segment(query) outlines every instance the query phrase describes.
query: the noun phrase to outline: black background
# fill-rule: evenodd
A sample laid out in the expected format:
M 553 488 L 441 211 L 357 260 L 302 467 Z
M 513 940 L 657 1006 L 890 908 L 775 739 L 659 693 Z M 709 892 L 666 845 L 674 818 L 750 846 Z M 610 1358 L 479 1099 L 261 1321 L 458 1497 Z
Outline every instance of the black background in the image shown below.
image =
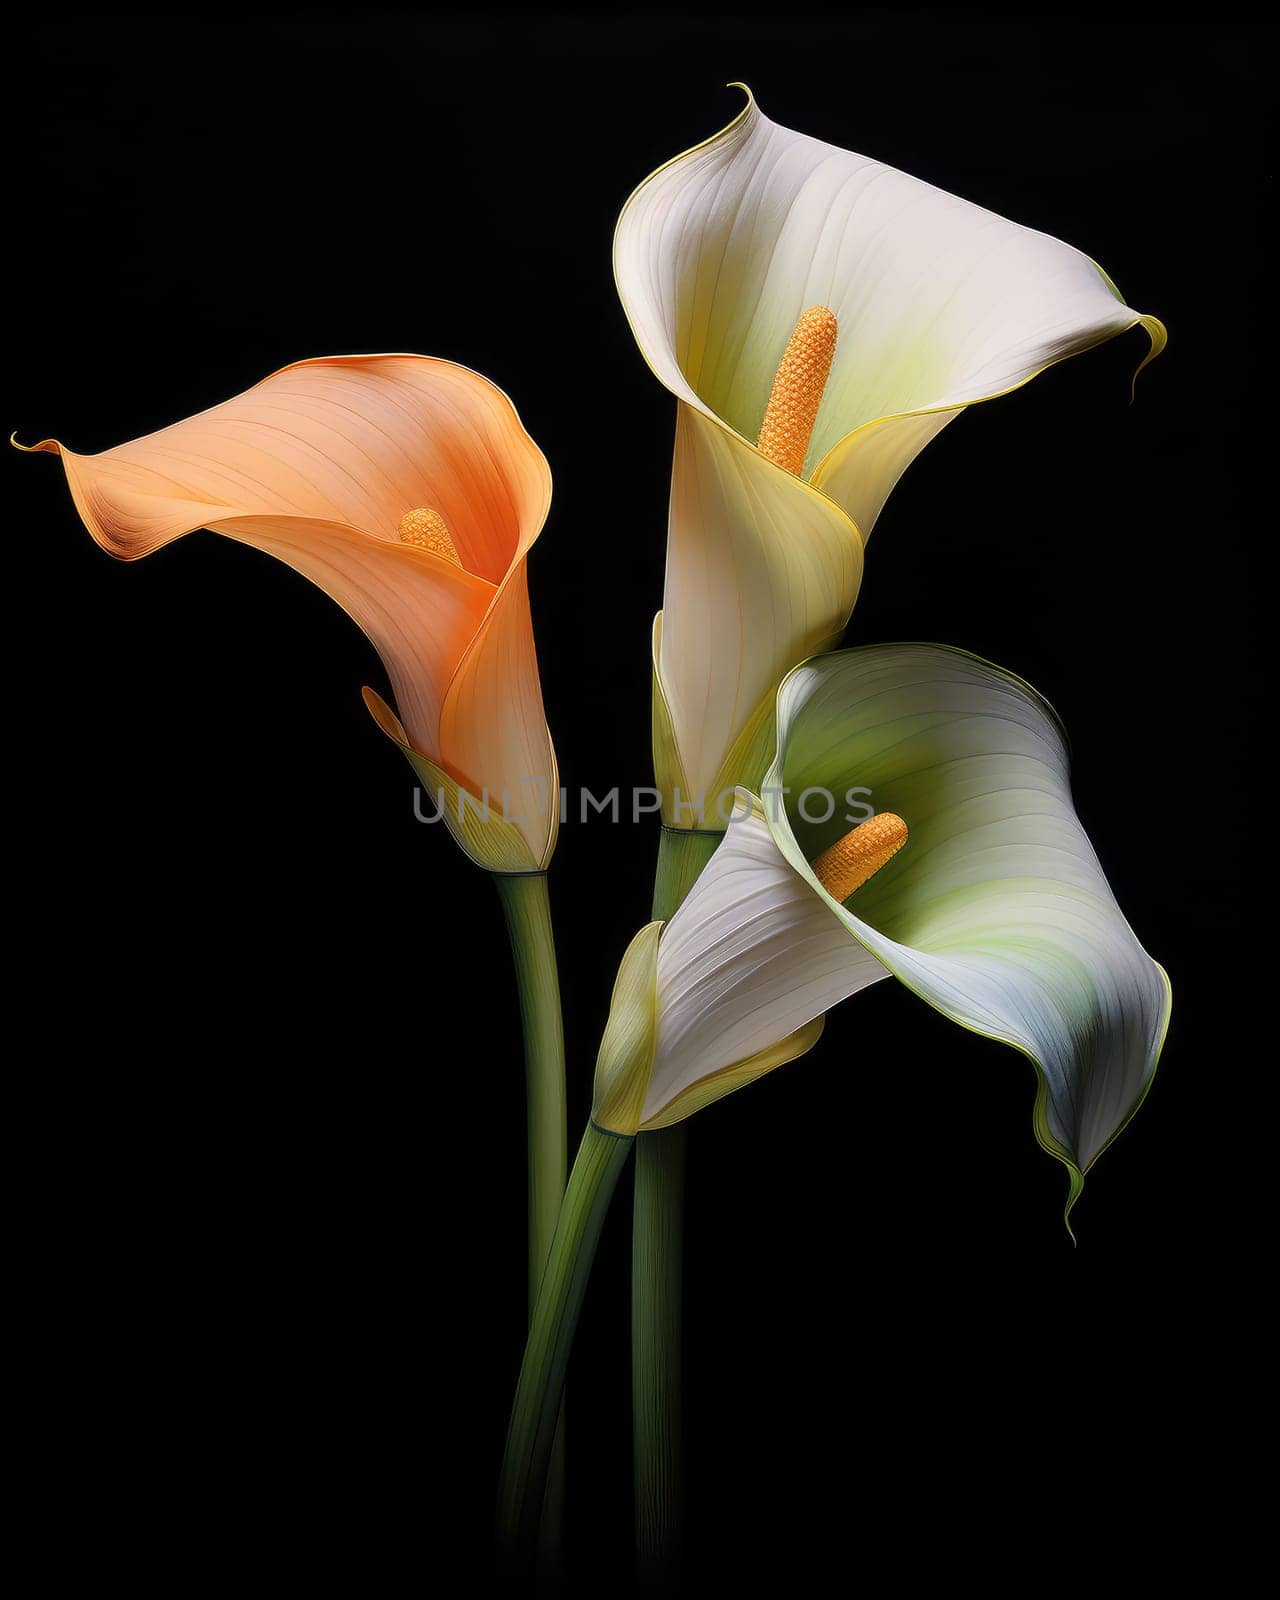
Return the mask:
M 1238 648 L 1248 631 L 1252 524 L 1232 508 L 1261 175 L 1254 165 L 1260 42 L 1222 17 L 1188 27 L 1145 16 L 781 10 L 763 22 L 726 14 L 109 19 L 27 12 L 10 56 L 19 125 L 9 139 L 11 427 L 91 452 L 177 420 L 308 354 L 413 349 L 462 360 L 507 388 L 554 468 L 556 501 L 530 570 L 548 713 L 570 789 L 648 783 L 648 626 L 660 602 L 673 403 L 640 361 L 614 295 L 609 250 L 616 211 L 641 177 L 733 116 L 744 77 L 774 120 L 886 161 L 1083 248 L 1172 333 L 1169 351 L 1127 392 L 1145 337 L 1136 331 L 960 418 L 906 474 L 877 527 L 849 642 L 931 638 L 972 649 L 1030 678 L 1072 730 L 1078 807 L 1138 935 L 1173 975 L 1174 1022 L 1153 1096 L 1085 1186 L 1073 1249 L 1059 1220 L 1066 1178 L 1032 1139 L 1030 1070 L 885 983 L 835 1013 L 815 1054 L 698 1117 L 690 1146 L 687 1385 L 694 1565 L 713 1590 L 772 1571 L 965 1575 L 1131 1573 L 1162 1549 L 1184 1565 L 1228 1536 L 1206 1511 L 1247 1279 L 1233 1185 L 1252 1050 L 1237 1048 L 1233 879 L 1247 878 Z M 13 627 L 31 629 L 10 700 L 22 752 L 12 870 L 35 877 L 11 930 L 30 959 L 33 1032 L 11 1080 L 11 1263 L 31 1430 L 22 1497 L 51 1581 L 84 1564 L 169 1594 L 227 1581 L 333 1581 L 342 1593 L 408 1593 L 450 1560 L 484 1580 L 494 1477 L 521 1343 L 524 1174 L 518 1023 L 494 893 L 443 835 L 414 823 L 410 773 L 361 708 L 359 685 L 386 681 L 364 637 L 319 591 L 259 554 L 200 533 L 135 566 L 116 565 L 83 534 L 52 458 L 7 460 Z M 629 1544 L 626 1183 L 608 1228 L 571 1375 L 570 1539 L 576 1577 L 625 1591 Z M 618 955 L 648 911 L 654 827 L 567 825 L 554 864 L 576 1139 Z

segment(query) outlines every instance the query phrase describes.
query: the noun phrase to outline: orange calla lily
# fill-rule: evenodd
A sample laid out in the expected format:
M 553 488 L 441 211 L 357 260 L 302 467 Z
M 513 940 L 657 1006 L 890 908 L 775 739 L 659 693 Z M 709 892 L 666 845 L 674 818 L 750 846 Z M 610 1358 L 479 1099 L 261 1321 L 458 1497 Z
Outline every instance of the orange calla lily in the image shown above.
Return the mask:
M 552 491 L 549 467 L 505 394 L 481 375 L 454 363 L 418 355 L 328 356 L 288 365 L 233 399 L 150 435 L 92 456 L 79 456 L 52 439 L 28 448 L 60 454 L 78 512 L 95 540 L 117 558 L 136 559 L 197 528 L 206 528 L 275 555 L 317 584 L 346 610 L 375 644 L 391 681 L 399 718 L 369 689 L 365 696 L 375 717 L 441 797 L 446 821 L 467 852 L 492 871 L 539 871 L 553 854 L 558 818 L 556 762 L 544 714 L 528 600 L 525 560 L 545 521 Z

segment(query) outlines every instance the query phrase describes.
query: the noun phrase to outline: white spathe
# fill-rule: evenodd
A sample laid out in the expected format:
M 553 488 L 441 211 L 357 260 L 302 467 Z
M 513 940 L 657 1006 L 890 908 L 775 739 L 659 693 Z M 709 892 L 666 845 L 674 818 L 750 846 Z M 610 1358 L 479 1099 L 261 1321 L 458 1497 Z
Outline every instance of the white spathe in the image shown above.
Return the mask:
M 1074 1200 L 1084 1173 L 1135 1112 L 1152 1081 L 1169 1018 L 1169 981 L 1129 928 L 1073 808 L 1064 735 L 1050 706 L 1021 679 L 963 652 L 927 645 L 887 645 L 836 652 L 795 668 L 778 691 L 776 756 L 759 799 L 742 790 L 725 838 L 669 924 L 649 924 L 627 953 L 615 1008 L 597 1072 L 597 1121 L 631 1133 L 674 1122 L 811 1047 L 825 1010 L 890 973 L 959 1025 L 1011 1045 L 1030 1059 L 1039 1079 L 1033 1126 L 1043 1146 L 1068 1166 Z M 906 845 L 844 906 L 830 898 L 808 864 L 852 825 L 842 803 L 852 789 L 868 792 L 876 810 L 897 813 L 910 829 Z M 797 801 L 822 790 L 832 795 L 833 815 L 821 824 L 805 822 Z
M 646 1121 L 658 1115 L 701 1081 L 770 1049 L 847 997 L 891 973 L 846 930 L 779 851 L 758 800 L 742 791 L 725 838 L 659 940 L 656 973 L 656 1045 L 643 1112 Z
M 1142 323 L 1156 353 L 1166 341 L 1161 323 L 1126 306 L 1106 274 L 1083 252 L 865 157 L 771 123 L 749 96 L 746 108 L 720 133 L 657 170 L 629 198 L 618 222 L 613 260 L 619 293 L 644 359 L 681 404 L 673 479 L 659 673 L 687 783 L 702 790 L 725 778 L 722 765 L 760 704 L 762 682 L 771 690 L 791 666 L 843 630 L 857 595 L 863 545 L 894 483 L 917 453 L 966 405 L 1014 390 L 1046 367 Z M 781 472 L 754 447 L 777 366 L 801 312 L 817 303 L 831 308 L 840 323 L 834 361 L 801 480 Z M 753 784 L 759 774 L 738 770 L 727 778 Z
M 766 813 L 778 847 L 854 937 L 922 998 L 964 1027 L 1012 1045 L 1031 1059 L 1040 1079 L 1034 1126 L 1042 1144 L 1072 1169 L 1073 1187 L 1137 1109 L 1152 1081 L 1168 1023 L 1171 993 L 1165 972 L 1146 954 L 1118 905 L 1072 803 L 1066 738 L 1050 705 L 1021 679 L 979 658 L 940 646 L 905 644 L 846 650 L 801 665 L 783 682 L 777 699 L 778 752 L 765 786 L 797 794 L 816 784 L 841 794 L 853 783 L 867 787 L 876 808 L 903 816 L 911 833 L 906 846 L 844 907 L 830 898 L 808 866 L 841 824 L 805 825 L 794 806 Z

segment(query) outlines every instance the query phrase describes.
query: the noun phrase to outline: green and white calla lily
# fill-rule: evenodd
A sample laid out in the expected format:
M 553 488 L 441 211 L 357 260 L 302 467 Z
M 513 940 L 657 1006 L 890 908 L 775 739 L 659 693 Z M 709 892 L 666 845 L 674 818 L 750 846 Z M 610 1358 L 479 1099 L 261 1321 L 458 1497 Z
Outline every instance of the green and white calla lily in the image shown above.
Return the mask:
M 571 1344 L 610 1197 L 638 1135 L 638 1156 L 667 1147 L 663 1129 L 813 1046 L 833 1004 L 894 975 L 943 1014 L 1028 1056 L 1038 1076 L 1035 1134 L 1070 1171 L 1069 1214 L 1086 1172 L 1133 1114 L 1151 1084 L 1170 1016 L 1170 984 L 1126 923 L 1071 803 L 1066 738 L 1050 706 L 1021 679 L 966 653 L 934 645 L 898 644 L 845 650 L 804 662 L 786 677 L 777 693 L 777 751 L 758 796 L 740 788 L 727 831 L 670 919 L 643 927 L 623 958 L 597 1063 L 592 1115 L 573 1167 L 539 1293 L 512 1412 L 499 1495 L 499 1528 L 507 1551 L 533 1550 Z M 633 1259 L 633 1324 L 646 1342 L 633 1366 L 642 1557 L 663 1556 L 679 1514 L 665 1508 L 678 1490 L 678 1318 L 679 1204 L 661 1189 L 659 1165 L 636 1195 L 659 1222 L 638 1234 L 641 1250 Z M 878 818 L 850 831 L 852 808 L 868 793 Z M 842 904 L 823 886 L 859 883 Z M 675 1258 L 674 1277 L 644 1263 Z
M 627 1135 L 670 1124 L 811 1047 L 831 1006 L 890 974 L 962 1026 L 1014 1046 L 1031 1060 L 1040 1079 L 1033 1124 L 1041 1144 L 1069 1168 L 1073 1204 L 1084 1174 L 1136 1110 L 1151 1083 L 1170 1014 L 1170 985 L 1125 921 L 1072 805 L 1065 736 L 1050 706 L 1024 682 L 985 661 L 942 646 L 906 644 L 844 650 L 803 664 L 786 677 L 777 697 L 777 751 L 759 796 L 743 792 L 725 838 L 671 922 L 642 929 L 624 959 L 597 1069 L 594 1122 Z M 894 812 L 908 823 L 908 844 L 844 905 L 831 898 L 809 864 L 848 829 L 849 790 L 868 791 L 877 812 Z
M 668 823 L 691 825 L 672 797 L 714 796 L 740 782 L 756 788 L 773 747 L 769 717 L 777 684 L 794 664 L 838 641 L 858 595 L 864 543 L 895 481 L 924 446 L 967 406 L 1016 389 L 1047 367 L 1141 323 L 1156 355 L 1167 337 L 1159 320 L 1128 308 L 1103 270 L 1073 246 L 1014 223 L 892 168 L 771 123 L 748 94 L 747 106 L 724 130 L 654 172 L 628 199 L 617 225 L 613 260 L 619 294 L 645 361 L 679 402 L 663 613 L 655 630 L 655 760 Z M 756 446 L 776 373 L 801 314 L 814 305 L 829 308 L 839 324 L 834 356 L 802 467 L 790 473 Z

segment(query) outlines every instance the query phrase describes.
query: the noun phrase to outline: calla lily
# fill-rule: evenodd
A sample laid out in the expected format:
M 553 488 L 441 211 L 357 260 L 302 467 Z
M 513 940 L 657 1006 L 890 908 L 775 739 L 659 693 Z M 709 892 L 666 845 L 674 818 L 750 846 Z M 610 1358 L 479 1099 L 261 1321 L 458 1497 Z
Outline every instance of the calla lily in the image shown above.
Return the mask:
M 763 115 L 748 92 L 748 105 L 724 130 L 651 174 L 626 203 L 617 226 L 614 260 L 618 291 L 644 359 L 679 402 L 663 612 L 655 628 L 655 759 L 669 823 L 690 825 L 672 796 L 715 796 L 739 782 L 755 788 L 772 752 L 771 714 L 775 687 L 793 664 L 839 640 L 858 593 L 864 544 L 893 485 L 918 452 L 967 406 L 1019 388 L 1043 369 L 1141 323 L 1156 355 L 1167 337 L 1158 319 L 1130 310 L 1102 269 L 1079 251 L 872 160 L 778 126 Z
M 548 466 L 505 394 L 482 376 L 454 363 L 416 355 L 324 357 L 287 366 L 231 400 L 155 433 L 96 455 L 79 456 L 52 439 L 29 448 L 60 454 L 77 510 L 96 541 L 118 558 L 136 559 L 199 527 L 265 550 L 314 581 L 350 614 L 378 649 L 393 688 L 399 717 L 371 690 L 365 690 L 371 712 L 441 799 L 444 818 L 468 854 L 494 872 L 529 872 L 545 867 L 553 851 L 558 820 L 556 763 L 543 708 L 528 602 L 525 560 L 544 523 L 552 490 Z
M 614 1133 L 633 1134 L 672 1123 L 811 1047 L 830 1006 L 891 974 L 963 1027 L 1012 1045 L 1031 1060 L 1040 1079 L 1033 1124 L 1041 1144 L 1069 1168 L 1071 1207 L 1085 1173 L 1132 1115 L 1151 1084 L 1168 1020 L 1171 993 L 1164 971 L 1145 954 L 1117 905 L 1071 803 L 1066 740 L 1051 707 L 1020 679 L 975 657 L 934 645 L 890 645 L 841 651 L 804 664 L 788 675 L 778 694 L 776 755 L 759 798 L 742 791 L 726 837 L 670 922 L 642 929 L 624 959 L 598 1063 L 593 1120 Z M 849 790 L 869 791 L 879 814 L 894 822 L 865 853 L 874 872 L 852 895 L 830 865 L 874 825 L 847 833 Z
M 454 363 L 415 355 L 324 357 L 287 366 L 239 396 L 151 435 L 93 456 L 77 455 L 51 439 L 30 448 L 60 455 L 78 512 L 95 540 L 113 555 L 134 560 L 201 526 L 266 551 L 308 577 L 347 610 L 377 648 L 392 684 L 400 716 L 367 689 L 369 710 L 439 798 L 445 819 L 467 853 L 494 874 L 513 948 L 525 1040 L 529 1152 L 528 1262 L 531 1305 L 553 1238 L 566 1178 L 563 1034 L 545 871 L 554 847 L 559 812 L 556 764 L 543 709 L 526 584 L 526 557 L 546 518 L 551 493 L 550 469 L 505 395 L 483 377 Z M 542 1532 L 548 1552 L 558 1543 L 558 1500 L 551 1496 Z
M 728 830 L 671 919 L 642 928 L 623 958 L 597 1064 L 592 1116 L 575 1161 L 536 1305 L 512 1414 L 499 1497 L 499 1525 L 508 1549 L 527 1552 L 534 1537 L 573 1333 L 609 1201 L 632 1144 L 663 1146 L 665 1128 L 813 1046 L 828 1008 L 891 974 L 960 1025 L 1018 1048 L 1038 1073 L 1035 1134 L 1070 1171 L 1069 1214 L 1086 1172 L 1133 1114 L 1150 1086 L 1168 1024 L 1170 985 L 1124 920 L 1071 803 L 1065 736 L 1049 704 L 1015 676 L 958 650 L 911 644 L 859 648 L 817 658 L 791 671 L 778 690 L 776 754 L 759 797 L 739 789 Z M 678 1517 L 662 1507 L 678 1490 L 678 1379 L 662 1355 L 637 1391 L 654 1415 L 637 1408 L 637 1468 L 651 1485 L 640 1508 L 657 1532 L 641 1529 L 641 1554 L 659 1556 Z M 632 1279 L 672 1294 L 655 1312 L 633 1299 L 633 1317 L 660 1346 L 665 1318 L 674 1328 L 679 1284 L 650 1273 Z M 850 830 L 851 791 L 874 799 L 876 814 Z M 678 1248 L 671 1207 L 647 1249 Z

